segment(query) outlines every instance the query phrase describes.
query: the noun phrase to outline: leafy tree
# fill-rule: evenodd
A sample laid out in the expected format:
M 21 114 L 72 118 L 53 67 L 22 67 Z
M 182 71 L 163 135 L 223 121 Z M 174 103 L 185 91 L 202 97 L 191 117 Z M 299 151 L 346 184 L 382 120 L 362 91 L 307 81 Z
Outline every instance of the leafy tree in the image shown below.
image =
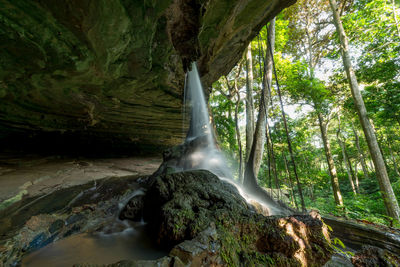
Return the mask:
M 372 126 L 368 118 L 364 102 L 360 92 L 358 83 L 351 61 L 349 50 L 348 38 L 347 37 L 341 21 L 338 6 L 335 0 L 329 0 L 334 19 L 334 23 L 339 36 L 343 63 L 347 76 L 351 90 L 356 109 L 363 129 L 374 164 L 378 180 L 385 205 L 389 216 L 393 217 L 398 221 L 400 218 L 400 208 L 397 200 L 394 194 L 387 172 L 381 152 Z

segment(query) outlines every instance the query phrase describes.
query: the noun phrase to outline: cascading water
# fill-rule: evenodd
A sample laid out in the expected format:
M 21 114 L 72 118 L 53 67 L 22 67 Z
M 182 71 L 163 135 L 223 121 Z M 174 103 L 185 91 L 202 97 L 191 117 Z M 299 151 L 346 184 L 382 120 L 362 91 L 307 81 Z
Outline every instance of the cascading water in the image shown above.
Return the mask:
M 225 159 L 221 152 L 216 147 L 214 137 L 213 137 L 207 105 L 205 99 L 204 93 L 197 68 L 196 63 L 192 63 L 191 68 L 188 72 L 186 77 L 185 92 L 185 103 L 190 103 L 190 115 L 191 113 L 190 125 L 185 142 L 187 143 L 192 141 L 199 140 L 197 143 L 201 143 L 190 155 L 190 160 L 192 163 L 187 169 L 206 169 L 221 177 L 231 178 L 232 174 L 229 168 L 227 167 Z
M 190 127 L 186 139 L 186 141 L 196 138 L 203 135 L 207 136 L 208 145 L 212 148 L 216 147 L 215 146 L 211 130 L 210 120 L 206 103 L 203 88 L 201 83 L 199 74 L 197 68 L 196 63 L 192 63 L 191 69 L 187 74 L 186 94 L 185 94 L 190 102 L 191 106 L 191 114 Z
M 184 105 L 190 104 L 190 113 L 191 117 L 189 130 L 185 142 L 186 143 L 194 142 L 195 149 L 186 155 L 190 163 L 188 166 L 184 167 L 184 170 L 197 169 L 205 169 L 210 171 L 223 180 L 228 182 L 236 186 L 240 194 L 250 203 L 257 203 L 265 208 L 269 211 L 269 215 L 282 214 L 281 210 L 276 203 L 270 203 L 252 196 L 248 193 L 238 184 L 234 181 L 232 173 L 226 162 L 225 158 L 217 148 L 215 142 L 212 132 L 208 110 L 199 74 L 197 68 L 196 63 L 191 63 L 191 69 L 187 73 L 185 81 Z

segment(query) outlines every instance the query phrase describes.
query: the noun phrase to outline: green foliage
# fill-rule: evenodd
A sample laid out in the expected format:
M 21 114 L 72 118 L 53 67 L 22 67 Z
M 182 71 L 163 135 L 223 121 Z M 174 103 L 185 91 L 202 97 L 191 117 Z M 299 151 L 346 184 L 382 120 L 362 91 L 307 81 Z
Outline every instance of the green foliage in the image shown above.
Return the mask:
M 333 199 L 328 196 L 329 192 L 326 191 L 326 188 L 320 187 L 315 190 L 316 199 L 314 201 L 309 198 L 306 198 L 307 207 L 320 210 L 321 214 L 328 214 L 338 216 L 342 216 L 363 221 L 363 220 L 384 225 L 390 225 L 391 219 L 385 215 L 385 210 L 380 192 L 379 191 L 379 187 L 374 176 L 369 179 L 362 179 L 360 186 L 362 188 L 362 192 L 354 197 L 349 186 L 348 188 L 342 186 L 342 191 L 344 199 L 345 207 L 344 209 L 336 207 Z M 400 192 L 399 183 L 395 183 L 394 187 L 397 196 Z M 346 179 L 343 175 L 341 180 L 343 185 Z
M 357 64 L 357 73 L 359 81 L 367 85 L 363 94 L 369 115 L 383 123 L 392 123 L 399 120 L 400 104 L 400 83 L 399 79 L 400 67 L 400 32 L 394 16 L 393 9 L 399 10 L 397 6 L 392 7 L 392 1 L 386 0 L 358 0 L 344 18 L 345 26 L 353 44 L 360 46 L 361 52 Z
M 340 239 L 335 237 L 332 241 L 331 244 L 332 247 L 336 253 L 346 256 L 350 258 L 355 255 L 353 253 L 349 251 L 342 250 L 346 248 L 344 244 Z
M 278 77 L 285 105 L 296 105 L 300 109 L 307 106 L 313 109 L 296 115 L 297 111 L 287 113 L 288 127 L 297 168 L 297 173 L 302 186 L 307 208 L 315 208 L 320 210 L 322 214 L 331 214 L 388 225 L 392 221 L 387 216 L 373 169 L 371 168 L 364 174 L 360 161 L 360 150 L 369 166 L 371 160 L 354 105 L 346 76 L 342 68 L 339 54 L 338 37 L 335 33 L 328 1 L 316 0 L 301 0 L 277 16 L 276 21 L 276 41 L 274 57 Z M 343 3 L 341 7 L 345 29 L 351 40 L 352 59 L 362 89 L 362 94 L 370 117 L 374 124 L 380 147 L 383 153 L 396 196 L 400 198 L 400 173 L 396 169 L 400 164 L 400 69 L 400 37 L 394 17 L 390 0 L 357 0 Z M 275 86 L 271 87 L 272 106 L 268 110 L 269 127 L 272 139 L 279 187 L 299 198 L 294 176 L 293 167 L 289 161 L 288 148 Z M 234 115 L 237 97 L 227 97 L 228 89 L 224 78 L 215 84 L 210 100 L 216 126 L 222 148 L 230 152 L 230 159 L 234 162 L 238 160 L 238 151 Z M 325 124 L 329 122 L 328 135 L 344 201 L 344 206 L 339 207 L 335 205 L 316 113 L 322 114 Z M 257 113 L 263 67 L 263 57 L 266 53 L 267 26 L 266 25 L 252 42 L 255 108 Z M 226 77 L 231 84 L 237 75 L 238 87 L 241 93 L 241 103 L 239 103 L 239 117 L 242 146 L 245 147 L 244 119 L 245 115 L 245 67 L 238 76 L 239 65 Z M 271 149 L 266 145 L 258 179 L 259 185 L 275 188 Z M 340 136 L 343 142 L 354 180 L 355 174 L 359 180 L 359 194 L 354 195 L 348 177 L 341 148 L 336 137 L 339 124 L 340 117 Z M 357 134 L 360 148 L 356 147 L 354 130 Z M 289 173 L 285 167 L 285 157 L 288 162 Z M 397 5 L 395 10 L 400 13 Z M 320 74 L 327 69 L 326 73 Z

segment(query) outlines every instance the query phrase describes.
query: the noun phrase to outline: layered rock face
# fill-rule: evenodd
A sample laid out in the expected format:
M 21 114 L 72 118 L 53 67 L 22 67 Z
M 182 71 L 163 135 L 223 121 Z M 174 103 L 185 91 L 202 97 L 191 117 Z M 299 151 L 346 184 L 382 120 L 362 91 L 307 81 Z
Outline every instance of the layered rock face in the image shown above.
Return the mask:
M 190 61 L 197 60 L 204 84 L 206 88 L 221 75 L 227 73 L 238 60 L 249 41 L 266 22 L 285 7 L 291 4 L 294 0 L 186 0 L 152 1 L 114 0 L 57 1 L 53 0 L 19 1 L 1 0 L 0 8 L 0 142 L 9 143 L 10 138 L 50 142 L 59 141 L 69 144 L 92 144 L 96 146 L 122 147 L 129 145 L 145 151 L 154 150 L 160 151 L 166 147 L 179 143 L 183 138 L 182 123 L 182 99 L 184 83 L 184 69 Z

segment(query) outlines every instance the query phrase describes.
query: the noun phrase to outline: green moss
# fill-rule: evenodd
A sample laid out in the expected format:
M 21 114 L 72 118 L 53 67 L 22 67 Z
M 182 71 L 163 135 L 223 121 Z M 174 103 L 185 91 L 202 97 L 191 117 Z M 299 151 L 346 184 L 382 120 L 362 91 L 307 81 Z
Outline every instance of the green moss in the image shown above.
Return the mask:
M 27 194 L 27 190 L 23 190 L 18 193 L 18 194 L 13 197 L 3 201 L 3 202 L 0 203 L 0 210 L 2 210 L 8 207 L 14 203 L 21 200 L 23 196 Z
M 194 214 L 193 210 L 189 209 L 183 209 L 179 211 L 177 215 L 178 216 L 184 219 L 185 220 L 191 220 L 195 219 L 195 212 Z
M 246 228 L 250 228 L 245 231 L 238 226 L 236 226 L 234 220 L 227 219 L 229 220 L 223 220 L 217 223 L 217 229 L 219 240 L 221 243 L 221 250 L 220 252 L 222 260 L 229 266 L 240 266 L 244 264 L 246 266 L 274 266 L 275 260 L 271 255 L 258 252 L 253 245 L 256 243 L 256 234 L 261 230 L 257 228 L 256 223 L 253 224 L 251 220 L 245 224 Z
M 217 225 L 217 229 L 218 235 L 220 238 L 221 245 L 221 249 L 220 254 L 223 261 L 229 266 L 239 266 L 240 261 L 239 256 L 240 253 L 242 248 L 241 243 L 234 234 L 230 231 L 220 224 L 221 225 Z

